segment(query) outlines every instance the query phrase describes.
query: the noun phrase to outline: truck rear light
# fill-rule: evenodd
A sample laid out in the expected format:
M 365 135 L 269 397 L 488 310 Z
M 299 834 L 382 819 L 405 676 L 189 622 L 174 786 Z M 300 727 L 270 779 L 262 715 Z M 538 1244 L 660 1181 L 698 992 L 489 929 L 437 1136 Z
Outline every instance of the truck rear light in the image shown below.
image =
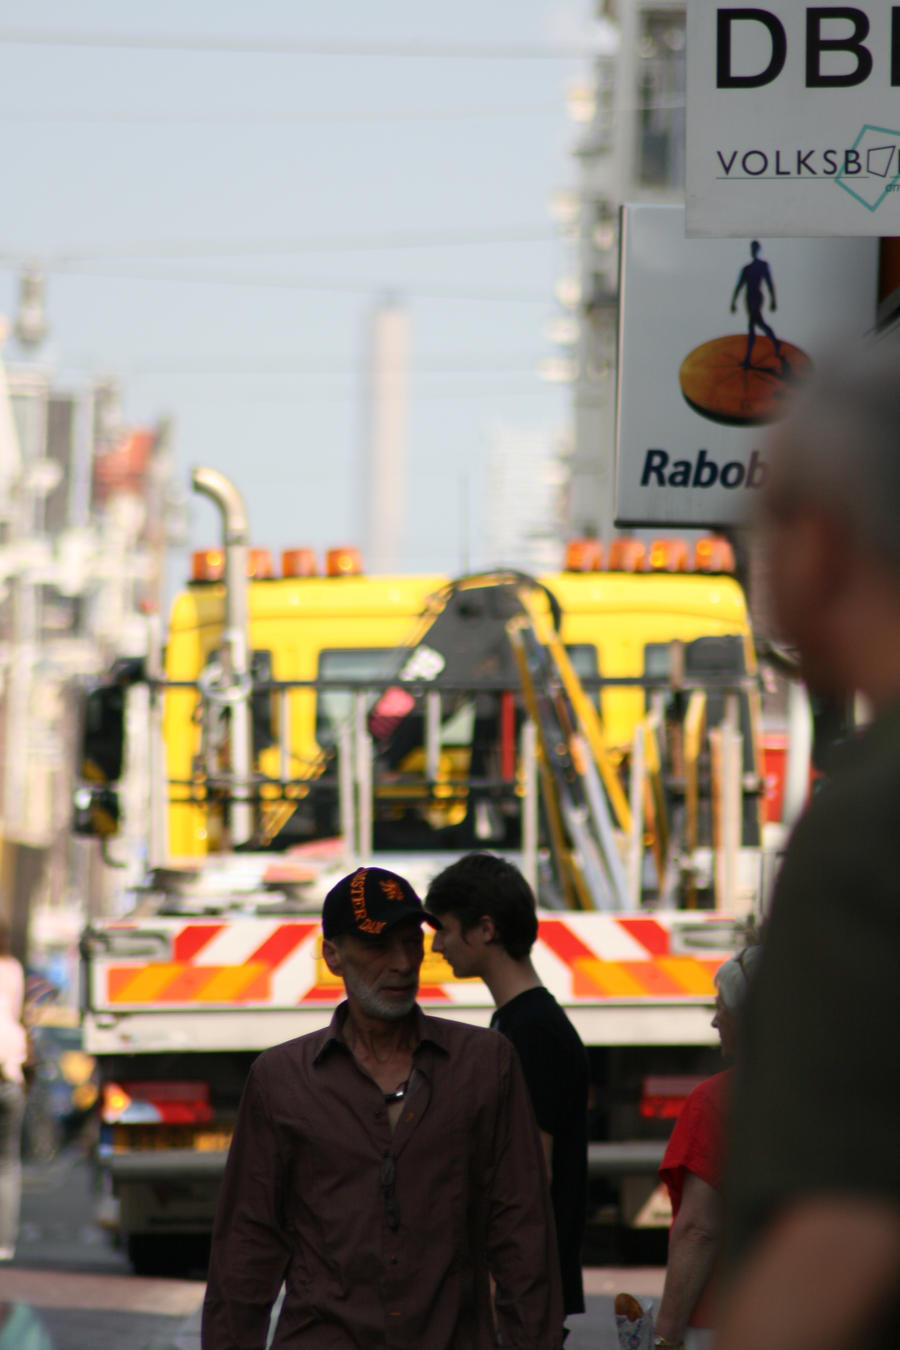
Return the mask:
M 686 1099 L 694 1088 L 704 1081 L 704 1076 L 686 1075 L 661 1075 L 647 1077 L 643 1082 L 639 1109 L 641 1117 L 648 1119 L 673 1120 L 678 1117 Z
M 102 1122 L 106 1124 L 111 1124 L 123 1121 L 137 1123 L 138 1120 L 145 1121 L 147 1117 L 138 1113 L 137 1117 L 128 1111 L 132 1104 L 132 1099 L 122 1086 L 116 1083 L 111 1082 L 103 1084 L 102 1088 L 100 1113 Z
M 101 1118 L 104 1123 L 133 1124 L 155 1123 L 166 1124 L 203 1124 L 213 1120 L 213 1112 L 209 1099 L 209 1086 L 204 1082 L 174 1081 L 157 1081 L 104 1083 L 101 1102 Z

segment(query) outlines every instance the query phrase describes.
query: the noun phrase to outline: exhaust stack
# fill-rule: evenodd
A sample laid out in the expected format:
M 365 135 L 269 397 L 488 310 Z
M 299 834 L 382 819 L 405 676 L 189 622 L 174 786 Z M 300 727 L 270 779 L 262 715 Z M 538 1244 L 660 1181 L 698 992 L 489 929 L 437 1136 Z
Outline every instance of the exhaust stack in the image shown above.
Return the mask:
M 209 467 L 196 467 L 192 472 L 192 488 L 211 499 L 221 514 L 223 527 L 223 549 L 225 557 L 225 625 L 222 642 L 228 701 L 231 714 L 231 765 L 233 778 L 230 824 L 233 845 L 246 842 L 254 832 L 254 812 L 251 798 L 252 782 L 252 726 L 250 702 L 251 689 L 248 620 L 247 559 L 249 530 L 246 507 L 241 493 L 223 474 Z

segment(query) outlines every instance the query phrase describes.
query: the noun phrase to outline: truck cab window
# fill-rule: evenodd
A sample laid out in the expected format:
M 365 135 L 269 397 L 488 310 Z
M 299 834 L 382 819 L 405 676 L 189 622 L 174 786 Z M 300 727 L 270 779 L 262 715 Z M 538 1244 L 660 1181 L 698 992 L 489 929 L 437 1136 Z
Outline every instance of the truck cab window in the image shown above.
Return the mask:
M 323 680 L 372 681 L 373 689 L 367 692 L 366 705 L 367 711 L 371 708 L 384 685 L 396 677 L 401 656 L 395 648 L 325 649 L 319 654 L 318 679 Z M 330 748 L 336 745 L 340 729 L 352 715 L 354 691 L 350 689 L 326 689 L 316 691 L 316 741 L 321 748 Z

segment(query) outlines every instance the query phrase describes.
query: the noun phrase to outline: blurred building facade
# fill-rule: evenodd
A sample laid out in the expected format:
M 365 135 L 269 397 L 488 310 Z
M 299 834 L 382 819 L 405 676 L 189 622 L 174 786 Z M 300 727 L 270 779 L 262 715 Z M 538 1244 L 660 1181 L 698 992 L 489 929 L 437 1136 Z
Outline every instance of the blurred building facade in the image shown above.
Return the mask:
M 685 0 L 593 0 L 595 18 L 602 26 L 604 40 L 583 83 L 570 90 L 569 109 L 578 129 L 574 149 L 578 177 L 573 191 L 558 194 L 554 211 L 573 254 L 573 274 L 560 280 L 556 296 L 570 324 L 560 326 L 560 356 L 569 361 L 573 400 L 573 440 L 567 529 L 570 534 L 611 537 L 614 501 L 616 351 L 618 308 L 619 207 L 625 202 L 676 202 L 683 201 L 685 92 Z
M 102 904 L 101 873 L 96 845 L 71 836 L 81 688 L 119 656 L 146 654 L 149 629 L 161 604 L 171 485 L 168 427 L 133 429 L 123 426 L 116 383 L 105 380 L 60 383 L 47 359 L 41 295 L 33 277 L 25 277 L 20 313 L 0 369 L 0 912 L 10 924 L 15 951 L 65 981 L 64 957 L 73 956 L 79 924 L 93 905 Z
M 562 556 L 561 538 L 565 528 L 567 472 L 565 450 L 559 439 L 539 428 L 518 428 L 499 425 L 490 428 L 487 451 L 487 517 L 485 521 L 485 554 L 492 565 L 511 567 L 531 573 L 554 571 L 560 569 Z

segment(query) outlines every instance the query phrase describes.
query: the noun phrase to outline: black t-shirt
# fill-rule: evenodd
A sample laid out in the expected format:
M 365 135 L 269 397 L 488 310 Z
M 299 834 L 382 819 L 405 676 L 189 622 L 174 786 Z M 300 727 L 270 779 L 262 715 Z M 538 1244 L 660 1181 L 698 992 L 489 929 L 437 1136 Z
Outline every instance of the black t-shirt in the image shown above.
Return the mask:
M 551 993 L 542 986 L 525 991 L 495 1010 L 490 1024 L 511 1040 L 519 1055 L 538 1125 L 553 1140 L 551 1193 L 559 1248 L 566 1314 L 584 1311 L 581 1253 L 587 1206 L 587 1134 L 588 1068 L 586 1052 L 574 1027 Z
M 840 747 L 840 762 L 795 829 L 777 884 L 764 949 L 748 998 L 736 1068 L 732 1143 L 726 1175 L 729 1256 L 739 1263 L 776 1213 L 805 1195 L 853 1195 L 886 1197 L 900 1207 L 900 1055 L 897 1048 L 900 1000 L 900 706 L 879 718 L 858 742 Z

